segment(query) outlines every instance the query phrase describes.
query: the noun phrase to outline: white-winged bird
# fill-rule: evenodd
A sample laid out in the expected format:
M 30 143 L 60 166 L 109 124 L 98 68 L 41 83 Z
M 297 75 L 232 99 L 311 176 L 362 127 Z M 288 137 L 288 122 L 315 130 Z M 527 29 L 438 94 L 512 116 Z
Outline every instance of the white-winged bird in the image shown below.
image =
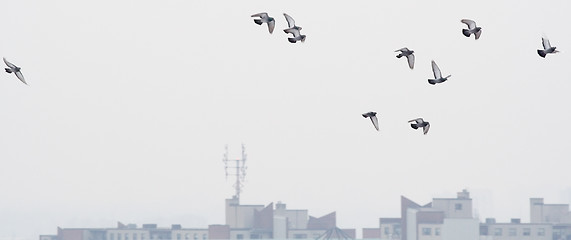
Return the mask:
M 409 67 L 411 69 L 415 68 L 414 67 L 415 57 L 413 53 L 415 52 L 413 50 L 409 50 L 409 49 L 405 47 L 394 51 L 397 52 L 401 52 L 395 57 L 400 58 L 404 56 L 407 58 Z
M 537 51 L 540 56 L 544 58 L 548 54 L 556 53 L 560 51 L 556 50 L 556 47 L 552 47 L 550 44 L 549 40 L 546 38 L 542 38 L 542 43 L 544 48 L 543 50 L 539 49 Z
M 468 29 L 462 29 L 463 36 L 470 37 L 471 34 L 474 34 L 476 40 L 479 39 L 479 38 L 481 34 L 481 27 L 477 27 L 475 22 L 473 20 L 467 19 L 462 19 L 461 22 L 466 24 L 468 27 Z
M 423 118 L 418 118 L 409 121 L 407 122 L 411 123 L 411 126 L 413 129 L 417 129 L 421 127 L 423 128 L 423 132 L 425 136 L 429 130 L 430 126 L 430 123 L 423 120 Z M 412 123 L 413 122 L 415 123 Z
M 270 34 L 273 32 L 275 26 L 275 22 L 274 18 L 269 16 L 266 12 L 262 12 L 262 13 L 255 14 L 250 17 L 258 17 L 261 19 L 254 19 L 254 22 L 259 25 L 262 25 L 263 23 L 267 23 Z
M 27 84 L 20 70 L 21 68 L 7 61 L 6 58 L 3 58 L 3 60 L 5 63 L 9 68 L 5 68 L 5 71 L 8 73 L 14 73 L 20 81 L 27 85 Z
M 445 82 L 451 75 L 446 76 L 448 77 L 443 77 L 439 68 L 434 61 L 433 59 L 432 62 L 432 68 L 435 79 L 428 79 L 429 84 L 435 85 L 433 84 Z
M 283 30 L 285 33 L 289 33 L 293 34 L 293 38 L 288 38 L 288 41 L 291 43 L 295 43 L 298 41 L 304 42 L 306 37 L 305 35 L 301 35 L 300 30 L 303 28 L 295 25 L 295 22 L 293 18 L 292 17 L 285 13 L 283 13 L 284 17 L 285 17 L 287 22 L 288 22 L 288 28 Z
M 361 115 L 365 118 L 370 118 L 370 119 L 374 126 L 377 131 L 379 131 L 378 118 L 376 116 L 377 113 L 375 112 L 368 112 Z

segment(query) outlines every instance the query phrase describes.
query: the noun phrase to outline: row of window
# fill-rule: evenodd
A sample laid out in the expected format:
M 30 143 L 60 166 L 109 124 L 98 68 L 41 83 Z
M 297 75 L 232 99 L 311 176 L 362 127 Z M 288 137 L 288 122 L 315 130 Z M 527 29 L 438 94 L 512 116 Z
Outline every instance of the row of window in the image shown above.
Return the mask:
M 518 236 L 518 229 L 516 228 L 509 228 L 508 231 L 508 236 Z M 530 236 L 532 235 L 531 230 L 531 228 L 523 228 L 522 231 L 521 235 L 524 236 Z M 502 236 L 503 234 L 503 228 L 495 228 L 494 231 L 494 236 Z M 536 234 L 538 236 L 545 236 L 545 229 L 543 228 L 538 228 Z
M 429 236 L 433 235 L 432 234 L 432 228 L 422 228 L 422 235 Z M 440 236 L 440 228 L 436 227 L 438 228 L 434 228 L 434 235 L 436 236 Z
M 146 234 L 144 233 L 136 234 L 138 233 L 131 233 L 133 234 L 126 233 L 122 234 L 117 232 L 116 237 L 114 233 L 110 233 L 109 236 L 109 240 L 131 240 L 129 236 L 132 236 L 132 240 L 139 240 L 137 236 L 140 236 L 140 240 L 146 240 Z M 189 235 L 188 233 L 184 235 L 184 240 L 191 240 L 190 233 Z M 181 233 L 177 233 L 176 238 L 178 240 L 183 240 L 182 235 Z M 194 233 L 192 237 L 192 240 L 197 240 L 199 239 L 198 234 Z M 206 234 L 202 234 L 202 240 L 206 240 L 207 239 L 207 235 Z M 151 239 L 153 239 L 152 237 L 151 235 Z

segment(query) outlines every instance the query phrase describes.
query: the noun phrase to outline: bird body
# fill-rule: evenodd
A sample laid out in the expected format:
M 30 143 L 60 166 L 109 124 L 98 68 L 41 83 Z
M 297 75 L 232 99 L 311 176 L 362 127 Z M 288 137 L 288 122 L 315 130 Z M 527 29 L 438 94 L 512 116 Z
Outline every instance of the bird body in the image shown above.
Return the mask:
M 8 67 L 9 68 L 5 68 L 5 71 L 8 73 L 14 73 L 20 81 L 27 85 L 27 84 L 23 76 L 23 75 L 20 70 L 22 69 L 13 64 L 6 60 L 6 58 L 3 58 L 3 60 Z
M 479 39 L 479 38 L 481 34 L 481 27 L 477 27 L 475 22 L 473 20 L 467 19 L 463 19 L 460 21 L 468 26 L 468 29 L 462 29 L 462 32 L 464 36 L 469 37 L 472 35 L 470 34 L 474 34 L 476 40 Z
M 430 123 L 423 120 L 423 118 L 418 118 L 409 121 L 407 122 L 411 123 L 411 127 L 414 129 L 423 128 L 423 133 L 425 136 L 428 132 L 430 128 Z
M 254 19 L 254 22 L 259 25 L 262 25 L 263 23 L 267 23 L 270 34 L 274 32 L 273 31 L 275 27 L 275 20 L 274 18 L 269 16 L 266 12 L 255 14 L 250 16 L 253 17 L 259 17 L 259 19 Z
M 441 71 L 434 61 L 433 59 L 432 62 L 432 68 L 435 79 L 428 79 L 429 84 L 431 84 L 433 85 L 437 83 L 441 83 L 447 81 L 450 76 L 451 78 L 451 75 L 445 76 L 447 77 L 442 77 Z
M 556 50 L 556 47 L 552 47 L 550 44 L 549 40 L 546 38 L 542 38 L 542 44 L 544 48 L 543 50 L 539 49 L 537 51 L 540 56 L 544 58 L 548 54 L 556 53 L 560 51 Z
M 397 52 L 401 52 L 395 57 L 400 58 L 404 56 L 407 58 L 408 64 L 410 69 L 413 69 L 414 67 L 414 62 L 415 60 L 414 51 L 409 49 L 405 47 L 394 51 Z
M 295 43 L 298 41 L 304 42 L 306 38 L 306 36 L 301 34 L 300 32 L 302 29 L 302 27 L 295 25 L 295 21 L 292 17 L 285 13 L 283 13 L 284 17 L 285 17 L 287 22 L 288 22 L 288 28 L 283 30 L 285 33 L 289 33 L 293 34 L 293 38 L 288 38 L 288 41 L 291 43 Z
M 368 112 L 361 115 L 365 118 L 370 118 L 370 119 L 374 126 L 377 131 L 379 131 L 378 118 L 376 116 L 377 113 L 375 112 Z

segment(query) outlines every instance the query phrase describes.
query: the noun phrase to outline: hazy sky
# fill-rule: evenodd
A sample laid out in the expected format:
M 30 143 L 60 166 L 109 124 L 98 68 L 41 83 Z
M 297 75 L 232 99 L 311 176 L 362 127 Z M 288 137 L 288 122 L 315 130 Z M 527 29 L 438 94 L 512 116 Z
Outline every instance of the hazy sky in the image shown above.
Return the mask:
M 338 226 L 345 228 L 377 227 L 379 217 L 399 217 L 401 194 L 424 205 L 434 197 L 455 197 L 456 192 L 468 188 L 480 218 L 495 217 L 501 222 L 516 217 L 529 222 L 529 197 L 544 197 L 547 203 L 571 203 L 569 122 L 571 118 L 571 35 L 569 28 L 571 4 L 570 0 L 504 1 L 415 0 L 407 1 L 192 1 L 188 0 L 128 1 L 18 0 L 0 9 L 3 26 L 0 55 L 21 67 L 29 86 L 20 83 L 13 74 L 0 73 L 0 239 L 37 239 L 38 234 L 55 234 L 57 227 L 114 227 L 117 223 L 157 223 L 162 226 L 204 227 L 224 223 L 224 199 L 233 196 L 232 179 L 225 180 L 222 159 L 225 144 L 229 144 L 230 158 L 240 157 L 240 143 L 247 145 L 248 170 L 241 203 L 260 204 L 281 201 L 293 209 L 308 209 L 311 216 L 320 216 L 336 210 Z M 290 44 L 287 40 L 284 12 L 292 16 L 307 36 L 305 43 Z M 479 41 L 461 35 L 463 17 L 473 19 L 484 29 Z M 266 26 L 255 25 L 250 15 L 265 11 L 277 19 L 275 32 L 270 35 Z M 430 61 L 435 59 L 444 75 L 453 75 L 447 82 L 433 86 L 426 82 L 432 75 Z M 535 53 L 545 35 L 561 52 L 542 59 Z M 406 46 L 416 52 L 415 70 L 409 70 L 405 59 L 397 59 L 393 51 Z M 432 124 L 428 136 L 410 128 L 407 121 L 421 116 Z M 381 130 L 376 132 L 369 120 L 359 114 L 376 110 Z

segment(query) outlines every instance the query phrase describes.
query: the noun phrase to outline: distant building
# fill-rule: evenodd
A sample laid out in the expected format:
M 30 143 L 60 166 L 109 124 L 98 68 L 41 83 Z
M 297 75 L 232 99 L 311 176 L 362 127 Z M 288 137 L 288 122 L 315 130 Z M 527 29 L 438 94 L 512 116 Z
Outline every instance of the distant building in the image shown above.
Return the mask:
M 480 240 L 512 240 L 516 239 L 539 240 L 552 240 L 552 225 L 545 223 L 521 223 L 519 219 L 513 219 L 508 223 L 496 223 L 495 218 L 488 218 L 485 222 L 480 225 Z
M 40 240 L 198 240 L 221 239 L 314 239 L 320 238 L 325 239 L 331 238 L 340 239 L 356 239 L 356 229 L 339 229 L 336 225 L 336 213 L 334 212 L 318 218 L 309 216 L 307 210 L 295 210 L 287 209 L 285 204 L 278 202 L 275 208 L 273 203 L 266 205 L 241 205 L 237 197 L 225 200 L 225 214 L 226 224 L 209 225 L 208 228 L 184 228 L 179 224 L 174 224 L 169 228 L 160 228 L 155 224 L 143 224 L 140 228 L 133 224 L 123 224 L 119 222 L 116 228 L 58 228 L 57 235 L 40 235 Z
M 571 213 L 569 210 L 569 204 L 544 204 L 543 198 L 530 198 L 530 222 L 538 224 L 552 224 L 553 240 L 571 240 Z

